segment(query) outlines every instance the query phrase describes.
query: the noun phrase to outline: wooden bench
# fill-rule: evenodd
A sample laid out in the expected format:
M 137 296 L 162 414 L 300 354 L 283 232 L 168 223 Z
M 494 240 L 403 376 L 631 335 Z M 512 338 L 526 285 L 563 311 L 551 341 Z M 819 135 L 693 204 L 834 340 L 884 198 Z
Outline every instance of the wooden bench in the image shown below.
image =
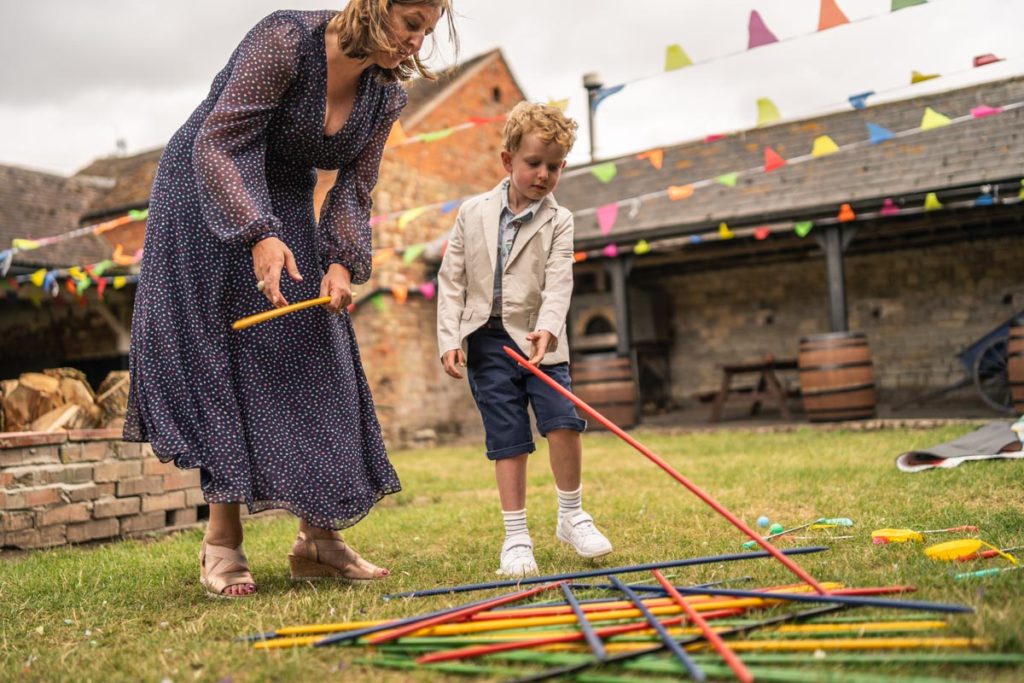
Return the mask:
M 787 403 L 788 397 L 799 394 L 799 390 L 788 389 L 778 376 L 777 371 L 794 370 L 798 368 L 797 358 L 778 358 L 768 355 L 759 361 L 731 364 L 723 364 L 719 366 L 722 372 L 721 386 L 714 398 L 709 421 L 713 423 L 720 421 L 723 406 L 730 396 L 741 395 L 752 401 L 750 416 L 758 415 L 763 401 L 770 400 L 776 404 L 783 418 L 787 421 L 793 419 Z M 753 387 L 734 387 L 732 383 L 734 377 L 743 375 L 756 375 L 756 381 Z

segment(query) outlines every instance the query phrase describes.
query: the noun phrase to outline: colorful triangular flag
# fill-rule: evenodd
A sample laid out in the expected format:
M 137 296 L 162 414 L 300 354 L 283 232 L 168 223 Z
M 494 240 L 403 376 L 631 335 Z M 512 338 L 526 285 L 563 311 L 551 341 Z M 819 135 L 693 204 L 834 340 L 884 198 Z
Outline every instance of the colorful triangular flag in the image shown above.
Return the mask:
M 415 208 L 404 211 L 398 219 L 398 225 L 399 229 L 403 229 L 411 222 L 423 214 L 427 208 L 424 207 L 415 207 Z
M 838 222 L 848 222 L 856 219 L 856 214 L 849 203 L 845 203 L 841 205 L 839 213 L 837 217 Z
M 793 227 L 794 231 L 799 237 L 804 238 L 809 234 L 813 227 L 813 221 L 800 221 L 794 223 Z
M 820 6 L 819 17 L 818 31 L 826 30 L 842 24 L 849 23 L 849 20 L 837 5 L 835 0 L 821 0 Z
M 641 255 L 647 254 L 652 250 L 649 244 L 646 240 L 640 239 L 635 245 L 633 249 L 634 254 Z
M 549 99 L 547 103 L 550 106 L 552 106 L 564 112 L 568 109 L 569 101 L 568 97 L 563 99 Z
M 618 256 L 618 248 L 615 243 L 611 243 L 602 248 L 602 254 L 606 257 L 610 258 L 614 258 Z
M 786 160 L 769 146 L 764 147 L 764 172 L 770 172 L 786 165 Z
M 593 175 L 600 181 L 604 183 L 610 182 L 617 175 L 617 165 L 613 162 L 605 162 L 591 167 L 590 170 Z
M 924 210 L 927 211 L 942 209 L 943 205 L 938 198 L 936 192 L 930 192 L 926 194 L 924 205 Z
M 719 224 L 718 231 L 719 238 L 723 240 L 730 239 L 734 237 L 734 233 L 731 231 L 726 222 L 723 221 Z
M 925 74 L 915 70 L 913 70 L 911 76 L 911 84 L 915 84 L 926 81 L 941 77 L 940 74 Z
M 927 0 L 892 0 L 891 7 L 891 11 L 894 12 L 905 8 L 922 4 L 926 4 Z
M 678 186 L 671 186 L 667 188 L 668 197 L 673 201 L 677 201 L 691 197 L 694 192 L 694 186 L 689 184 L 688 185 Z
M 828 155 L 839 151 L 839 146 L 827 135 L 823 135 L 815 138 L 811 153 L 812 157 L 819 157 Z
M 715 182 L 728 187 L 735 187 L 739 174 L 738 172 L 732 172 L 720 175 L 715 178 Z
M 608 235 L 613 228 L 617 218 L 619 210 L 619 204 L 614 202 L 600 206 L 596 210 L 596 218 L 602 235 Z
M 443 129 L 419 134 L 413 137 L 425 143 L 433 142 L 447 137 L 455 132 L 455 128 L 451 127 Z
M 869 122 L 866 124 L 869 134 L 870 144 L 877 144 L 893 138 L 894 134 L 886 128 L 880 125 Z
M 692 61 L 683 48 L 677 44 L 673 44 L 666 47 L 665 64 L 665 71 L 671 71 L 680 69 L 692 65 Z
M 770 98 L 762 97 L 757 100 L 757 127 L 768 125 L 781 119 L 780 113 L 775 105 Z
M 419 285 L 417 289 L 422 296 L 427 300 L 432 300 L 436 294 L 436 285 L 432 282 L 427 282 Z
M 973 118 L 982 118 L 1002 113 L 1003 109 L 1002 107 L 994 107 L 986 105 L 979 105 L 971 109 L 970 112 Z
M 898 215 L 901 211 L 900 209 L 891 198 L 885 198 L 879 213 L 883 216 L 891 216 Z
M 976 198 L 974 202 L 974 206 L 978 207 L 983 206 L 992 206 L 994 203 L 994 199 L 992 195 L 984 191 L 980 196 Z
M 33 272 L 30 276 L 30 282 L 37 287 L 42 287 L 45 277 L 47 272 L 46 269 L 40 269 Z
M 848 96 L 848 100 L 854 109 L 861 110 L 865 108 L 867 99 L 876 93 L 872 90 Z
M 948 125 L 952 122 L 950 118 L 934 110 L 930 107 L 926 107 L 925 111 L 922 118 L 920 129 L 924 131 Z
M 605 99 L 619 92 L 624 89 L 625 84 L 619 84 L 619 85 L 607 87 L 602 87 L 595 91 L 590 101 L 592 111 L 596 111 L 599 104 Z
M 756 240 L 765 240 L 769 236 L 771 232 L 770 227 L 762 226 L 754 229 L 753 234 Z
M 756 10 L 752 10 L 749 18 L 748 25 L 749 38 L 748 41 L 748 49 L 752 49 L 764 45 L 777 42 L 776 36 L 768 29 L 760 15 Z
M 664 154 L 664 149 L 656 149 L 644 152 L 637 155 L 636 159 L 647 159 L 653 167 L 660 170 L 663 166 Z
M 416 260 L 426 249 L 426 244 L 422 243 L 417 244 L 405 248 L 402 255 L 403 263 L 407 265 Z

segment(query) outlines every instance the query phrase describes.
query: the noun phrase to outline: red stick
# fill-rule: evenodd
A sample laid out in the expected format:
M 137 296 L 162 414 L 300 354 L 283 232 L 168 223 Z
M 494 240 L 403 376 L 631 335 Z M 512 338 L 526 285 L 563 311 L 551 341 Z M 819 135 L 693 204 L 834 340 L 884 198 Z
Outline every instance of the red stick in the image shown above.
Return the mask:
M 755 678 L 735 654 L 698 612 L 683 597 L 661 572 L 656 569 L 651 573 L 667 592 L 674 602 L 681 607 L 691 622 L 700 628 L 708 642 L 712 645 L 726 663 L 733 671 L 742 683 L 752 683 Z
M 826 590 L 808 573 L 778 550 L 774 545 L 763 540 L 760 535 L 658 456 L 627 434 L 620 428 L 569 391 L 565 389 L 510 347 L 504 345 L 505 352 L 517 362 L 572 402 L 661 468 L 702 500 L 779 561 L 788 569 L 820 594 L 827 594 Z
M 583 640 L 583 632 L 563 635 L 537 638 L 528 640 L 472 646 L 451 650 L 426 654 L 416 659 L 416 663 L 426 663 L 473 658 L 500 652 L 537 647 L 554 644 L 573 642 Z M 602 639 L 620 634 L 651 629 L 651 625 L 644 621 L 634 623 L 595 629 L 595 633 Z M 705 617 L 716 618 L 735 615 L 743 610 L 731 609 L 718 612 L 709 612 Z M 665 626 L 674 626 L 684 623 L 688 618 L 681 616 L 663 620 L 659 623 Z
M 452 621 L 456 621 L 481 611 L 523 599 L 559 586 L 567 581 L 562 581 L 546 584 L 512 594 L 496 598 L 491 601 L 471 606 L 457 611 L 420 620 L 373 637 L 368 640 L 369 644 L 379 644 L 391 641 L 425 628 Z

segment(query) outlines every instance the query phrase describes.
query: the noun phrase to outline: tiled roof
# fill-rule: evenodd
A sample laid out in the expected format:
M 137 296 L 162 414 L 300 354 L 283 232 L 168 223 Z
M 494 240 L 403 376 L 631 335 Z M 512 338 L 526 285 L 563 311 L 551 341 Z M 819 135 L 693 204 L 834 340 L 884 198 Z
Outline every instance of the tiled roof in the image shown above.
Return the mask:
M 94 179 L 67 177 L 10 166 L 0 166 L 0 245 L 6 249 L 16 237 L 31 239 L 61 234 L 80 227 L 79 219 L 87 207 L 106 193 L 110 186 Z M 33 267 L 57 267 L 88 264 L 110 257 L 110 248 L 102 239 L 89 235 L 37 249 L 16 254 L 13 262 L 14 266 Z
M 732 225 L 749 225 L 780 218 L 834 216 L 842 203 L 878 205 L 883 197 L 915 195 L 983 184 L 987 182 L 1019 178 L 1024 172 L 1024 109 L 1014 109 L 1000 114 L 855 149 L 785 167 L 769 173 L 741 176 L 735 188 L 715 184 L 697 189 L 690 198 L 672 202 L 666 196 L 644 201 L 632 218 L 629 210 L 621 209 L 612 232 L 617 241 L 702 231 L 725 220 Z M 866 125 L 869 121 L 896 132 L 919 127 L 926 106 L 953 119 L 970 113 L 971 108 L 983 104 L 994 106 L 1024 100 L 1024 76 L 814 118 L 789 122 L 735 134 L 713 142 L 694 141 L 664 148 L 663 169 L 657 170 L 648 161 L 627 157 L 617 159 L 618 173 L 610 183 L 603 183 L 589 173 L 564 178 L 556 193 L 560 203 L 576 211 L 594 207 L 732 172 L 763 166 L 765 146 L 769 146 L 786 159 L 809 154 L 815 137 L 827 134 L 840 146 L 868 140 Z M 587 246 L 609 241 L 602 236 L 593 213 L 577 217 L 575 233 L 578 245 Z
M 100 158 L 76 173 L 75 177 L 97 177 L 111 179 L 115 182 L 110 190 L 87 208 L 86 215 L 101 216 L 114 212 L 121 213 L 128 209 L 140 208 L 147 205 L 158 162 L 164 148 L 159 148 L 130 156 Z

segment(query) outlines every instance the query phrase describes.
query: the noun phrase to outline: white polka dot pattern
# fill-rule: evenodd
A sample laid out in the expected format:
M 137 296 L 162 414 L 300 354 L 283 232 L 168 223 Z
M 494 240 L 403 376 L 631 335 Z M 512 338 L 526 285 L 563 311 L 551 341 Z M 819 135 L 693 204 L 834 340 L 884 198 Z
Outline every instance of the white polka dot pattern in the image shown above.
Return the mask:
M 408 98 L 400 85 L 380 80 L 376 66 L 363 71 L 350 118 L 335 136 L 323 135 L 327 82 L 324 30 L 333 12 L 278 11 L 251 30 L 214 81 L 210 93 L 166 147 L 154 182 L 133 319 L 130 360 L 131 386 L 124 438 L 133 441 L 151 441 L 158 457 L 184 468 L 199 468 L 208 503 L 245 502 L 253 512 L 284 507 L 317 528 L 343 529 L 359 521 L 382 496 L 400 490 L 399 480 L 388 459 L 348 313 L 336 317 L 319 308 L 309 309 L 235 333 L 231 321 L 267 308 L 266 299 L 256 290 L 249 247 L 257 239 L 273 233 L 289 246 L 305 279 L 301 283 L 282 277 L 282 291 L 290 302 L 318 296 L 320 279 L 330 262 L 345 265 L 358 285 L 369 279 L 371 266 L 370 199 L 388 132 Z M 317 226 L 312 202 L 316 168 L 340 169 Z

